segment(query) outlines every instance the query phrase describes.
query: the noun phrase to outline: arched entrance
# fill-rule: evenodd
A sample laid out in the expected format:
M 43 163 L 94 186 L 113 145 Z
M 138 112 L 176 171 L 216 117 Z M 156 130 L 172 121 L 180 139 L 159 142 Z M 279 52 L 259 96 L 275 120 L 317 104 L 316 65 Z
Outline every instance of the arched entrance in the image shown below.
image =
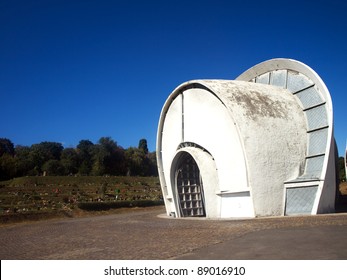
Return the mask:
M 200 173 L 199 167 L 193 157 L 187 152 L 183 152 L 177 163 L 177 166 L 175 174 L 175 183 L 177 194 L 177 200 L 181 217 L 202 217 L 206 216 L 204 201 L 204 196 L 202 179 Z

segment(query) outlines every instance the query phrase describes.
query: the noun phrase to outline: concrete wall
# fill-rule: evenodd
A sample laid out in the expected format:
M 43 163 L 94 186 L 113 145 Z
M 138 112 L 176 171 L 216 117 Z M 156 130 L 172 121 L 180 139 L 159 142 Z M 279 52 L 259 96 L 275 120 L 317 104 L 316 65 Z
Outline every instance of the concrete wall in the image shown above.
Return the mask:
M 291 94 L 286 90 L 271 86 L 257 85 L 236 81 L 197 81 L 207 87 L 182 87 L 178 93 L 174 92 L 168 109 L 165 115 L 161 141 L 163 149 L 162 154 L 162 163 L 164 171 L 171 170 L 173 160 L 179 150 L 178 146 L 182 143 L 188 142 L 197 144 L 207 150 L 213 159 L 216 167 L 218 180 L 205 185 L 204 172 L 201 172 L 203 178 L 205 191 L 212 190 L 211 195 L 206 195 L 207 216 L 220 216 L 224 217 L 239 216 L 247 216 L 280 215 L 283 208 L 282 200 L 284 191 L 283 182 L 289 179 L 296 178 L 299 174 L 306 148 L 306 137 L 305 120 L 301 109 Z M 178 216 L 177 206 L 173 201 L 175 196 L 172 191 L 174 184 L 172 172 L 164 172 L 164 176 L 167 187 L 167 195 L 169 207 L 169 212 L 175 212 Z M 194 147 L 189 152 L 194 155 Z M 200 161 L 196 155 L 196 162 Z
M 266 61 L 258 64 L 249 69 L 239 76 L 237 80 L 249 81 L 254 83 L 269 84 L 288 89 L 297 99 L 298 104 L 302 107 L 307 123 L 307 149 L 305 163 L 302 174 L 294 180 L 285 182 L 286 192 L 284 199 L 290 209 L 284 209 L 284 213 L 305 213 L 310 209 L 309 213 L 314 214 L 333 211 L 334 199 L 334 191 L 336 187 L 335 162 L 333 157 L 334 151 L 333 120 L 333 109 L 331 97 L 329 91 L 324 83 L 317 73 L 308 66 L 298 61 L 280 58 Z M 290 193 L 290 197 L 285 196 Z
M 204 186 L 206 213 L 206 217 L 240 217 L 273 216 L 286 214 L 286 203 L 292 204 L 296 202 L 295 196 L 308 195 L 308 201 L 301 197 L 296 201 L 301 205 L 297 208 L 290 206 L 293 213 L 307 212 L 313 214 L 333 211 L 335 191 L 335 170 L 332 117 L 332 105 L 329 92 L 319 77 L 313 70 L 301 63 L 292 60 L 276 59 L 257 65 L 240 76 L 238 81 L 214 80 L 198 80 L 185 83 L 176 88 L 167 99 L 160 116 L 157 139 L 157 151 L 159 175 L 163 192 L 167 213 L 179 216 L 177 197 L 175 187 L 175 174 L 178 158 L 184 153 L 189 153 L 198 165 Z M 312 130 L 313 114 L 323 113 L 326 123 Z M 317 100 L 324 103 L 309 107 L 307 102 L 315 102 Z M 319 161 L 320 168 L 311 164 Z M 288 194 L 292 200 L 287 201 Z
M 272 86 L 255 84 L 244 82 L 226 81 L 212 82 L 210 87 L 221 96 L 232 115 L 239 130 L 247 160 L 247 166 L 248 180 L 254 207 L 255 216 L 281 215 L 283 206 L 283 194 L 284 190 L 283 181 L 296 178 L 300 173 L 301 167 L 304 163 L 306 148 L 306 123 L 302 110 L 291 93 L 287 90 Z
M 165 181 L 166 189 L 166 202 L 169 208 L 168 213 L 175 212 L 178 216 L 177 206 L 173 201 L 175 196 L 172 191 L 173 187 L 173 181 L 172 174 L 168 172 L 173 164 L 173 160 L 177 153 L 178 147 L 181 143 L 194 143 L 206 149 L 212 156 L 218 171 L 218 180 L 207 184 L 205 173 L 201 172 L 203 179 L 205 192 L 213 189 L 213 195 L 205 195 L 206 200 L 211 200 L 210 203 L 206 202 L 207 207 L 206 211 L 207 215 L 220 216 L 220 200 L 223 192 L 230 191 L 236 192 L 245 191 L 249 191 L 247 177 L 245 160 L 237 129 L 228 110 L 216 96 L 207 90 L 202 88 L 189 88 L 179 91 L 175 91 L 172 95 L 169 108 L 164 116 L 162 133 L 160 133 L 162 149 L 161 158 L 164 173 L 161 180 Z M 193 148 L 189 151 L 198 163 L 199 157 L 194 156 Z

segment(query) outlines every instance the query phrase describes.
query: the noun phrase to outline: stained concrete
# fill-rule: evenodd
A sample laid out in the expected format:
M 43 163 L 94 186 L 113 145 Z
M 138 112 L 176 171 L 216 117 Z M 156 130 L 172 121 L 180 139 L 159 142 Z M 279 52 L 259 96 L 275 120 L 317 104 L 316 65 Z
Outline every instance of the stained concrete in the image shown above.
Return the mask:
M 198 249 L 193 252 L 177 257 L 177 259 L 203 259 L 208 260 L 210 259 L 217 260 L 231 259 L 238 260 L 322 260 L 347 259 L 347 243 L 345 242 L 347 230 L 347 225 L 333 225 L 327 226 L 323 226 L 294 228 L 276 229 L 265 230 L 249 233 L 243 236 L 217 244 Z M 335 238 L 328 238 L 332 236 Z

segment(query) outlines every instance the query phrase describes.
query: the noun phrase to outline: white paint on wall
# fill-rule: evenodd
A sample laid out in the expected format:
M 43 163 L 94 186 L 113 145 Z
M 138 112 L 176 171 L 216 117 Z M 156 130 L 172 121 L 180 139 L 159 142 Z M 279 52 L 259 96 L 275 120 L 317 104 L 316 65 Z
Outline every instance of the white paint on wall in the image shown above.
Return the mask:
M 221 193 L 221 218 L 235 218 L 250 217 L 254 217 L 254 213 L 252 200 L 249 192 L 241 192 L 239 193 Z
M 252 68 L 240 76 L 238 81 L 214 80 L 198 80 L 185 83 L 176 88 L 165 103 L 160 117 L 157 139 L 157 154 L 159 175 L 168 216 L 172 212 L 176 217 L 180 217 L 179 204 L 177 200 L 175 176 L 177 160 L 183 152 L 190 154 L 198 165 L 204 187 L 206 217 L 213 218 L 247 217 L 284 215 L 287 199 L 287 193 L 295 195 L 291 190 L 287 192 L 288 188 L 297 188 L 299 193 L 305 193 L 311 196 L 312 206 L 303 202 L 305 209 L 312 207 L 312 214 L 331 211 L 333 207 L 336 186 L 334 152 L 332 130 L 332 106 L 329 92 L 317 74 L 301 63 L 290 60 L 279 59 L 266 62 Z M 322 133 L 310 134 L 308 121 L 309 115 L 302 103 L 304 99 L 293 91 L 301 87 L 294 81 L 299 81 L 301 86 L 309 87 L 314 86 L 315 91 L 326 101 L 320 110 L 327 117 L 327 125 Z M 317 182 L 306 182 L 307 162 L 317 156 L 324 159 Z M 316 192 L 308 191 L 307 184 L 318 186 Z M 316 139 L 321 136 L 319 146 L 313 146 L 315 142 L 308 139 Z M 315 151 L 321 151 L 325 147 L 322 155 L 311 154 Z M 286 88 L 288 83 L 290 78 L 290 90 Z

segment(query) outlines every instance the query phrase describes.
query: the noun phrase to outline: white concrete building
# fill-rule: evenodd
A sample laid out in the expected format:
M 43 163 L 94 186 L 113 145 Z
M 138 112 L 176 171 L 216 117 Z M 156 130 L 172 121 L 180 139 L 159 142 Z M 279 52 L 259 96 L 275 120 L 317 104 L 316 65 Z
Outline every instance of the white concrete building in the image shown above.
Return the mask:
M 254 66 L 234 80 L 193 80 L 180 85 L 171 93 L 165 103 L 160 116 L 157 139 L 157 158 L 160 179 L 167 215 L 178 217 L 200 216 L 210 218 L 222 218 L 314 214 L 334 211 L 336 184 L 332 102 L 328 89 L 318 75 L 309 67 L 297 61 L 286 59 L 273 59 Z

